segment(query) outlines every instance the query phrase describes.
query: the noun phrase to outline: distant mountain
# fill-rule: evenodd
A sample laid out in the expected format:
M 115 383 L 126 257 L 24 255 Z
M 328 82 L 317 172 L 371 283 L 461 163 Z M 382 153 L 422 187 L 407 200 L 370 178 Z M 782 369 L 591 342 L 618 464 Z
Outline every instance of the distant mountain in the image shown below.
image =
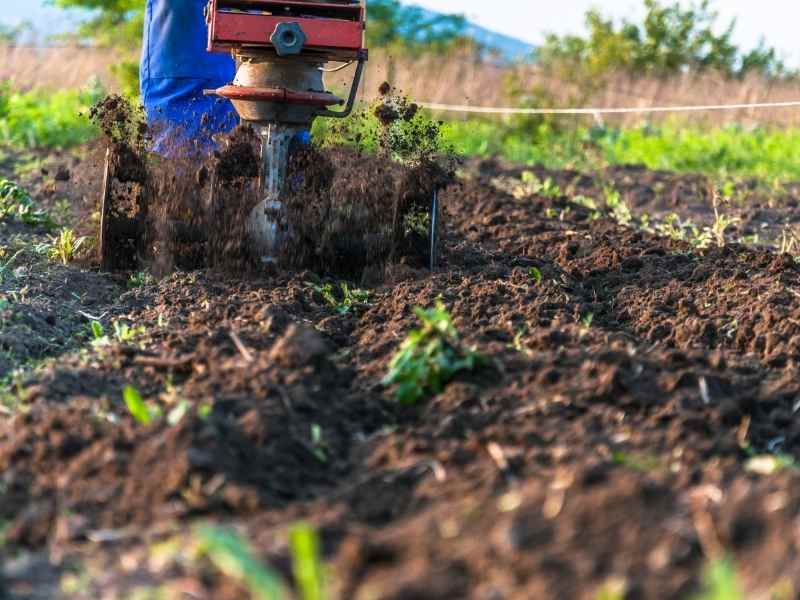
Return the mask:
M 530 58 L 535 49 L 534 45 L 528 43 L 513 37 L 498 33 L 471 22 L 468 22 L 467 34 L 480 44 L 490 49 L 495 50 L 504 58 L 508 60 L 516 60 Z M 432 18 L 443 14 L 419 7 L 426 17 Z
M 497 33 L 477 25 L 470 23 L 468 31 L 469 35 L 479 43 L 486 47 L 497 51 L 505 58 L 509 60 L 517 60 L 530 58 L 536 46 L 520 40 L 503 34 Z

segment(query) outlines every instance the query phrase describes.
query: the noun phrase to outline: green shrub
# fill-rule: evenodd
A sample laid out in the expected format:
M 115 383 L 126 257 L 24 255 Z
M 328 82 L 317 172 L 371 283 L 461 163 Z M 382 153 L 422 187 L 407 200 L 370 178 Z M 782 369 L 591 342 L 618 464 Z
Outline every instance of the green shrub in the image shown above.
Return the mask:
M 66 148 L 85 143 L 97 135 L 97 130 L 85 116 L 91 106 L 101 99 L 105 94 L 99 83 L 95 82 L 82 91 L 62 90 L 54 92 L 39 90 L 24 92 L 13 91 L 9 85 L 0 86 L 0 144 L 20 148 Z
M 383 380 L 384 385 L 397 386 L 395 393 L 397 400 L 404 404 L 415 404 L 424 398 L 441 392 L 447 384 L 460 372 L 473 370 L 486 362 L 485 358 L 474 350 L 462 348 L 458 333 L 452 322 L 452 318 L 441 301 L 437 301 L 436 305 L 430 309 L 415 308 L 414 311 L 420 322 L 421 328 L 411 331 L 390 363 L 389 372 Z
M 0 219 L 12 219 L 30 226 L 51 228 L 56 225 L 45 210 L 37 208 L 35 203 L 27 191 L 19 185 L 6 179 L 0 179 Z
M 713 70 L 731 77 L 739 77 L 753 71 L 769 76 L 786 75 L 786 68 L 775 49 L 763 45 L 749 52 L 744 52 L 733 43 L 736 20 L 720 27 L 718 14 L 709 0 L 683 5 L 677 2 L 663 3 L 658 0 L 644 0 L 645 16 L 641 23 L 625 19 L 618 23 L 606 17 L 597 8 L 587 11 L 585 19 L 587 35 L 548 35 L 544 43 L 537 51 L 537 58 L 541 64 L 575 80 L 581 79 L 589 83 L 610 74 L 621 71 L 637 74 L 665 76 L 679 74 L 688 70 Z

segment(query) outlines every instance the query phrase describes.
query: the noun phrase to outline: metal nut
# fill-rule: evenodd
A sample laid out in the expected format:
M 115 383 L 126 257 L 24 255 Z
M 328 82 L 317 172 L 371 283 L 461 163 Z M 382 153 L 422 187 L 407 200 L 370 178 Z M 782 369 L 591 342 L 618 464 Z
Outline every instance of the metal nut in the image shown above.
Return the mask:
M 270 38 L 270 40 L 279 56 L 288 56 L 300 54 L 304 48 L 307 38 L 299 23 L 289 22 L 282 22 L 277 25 Z

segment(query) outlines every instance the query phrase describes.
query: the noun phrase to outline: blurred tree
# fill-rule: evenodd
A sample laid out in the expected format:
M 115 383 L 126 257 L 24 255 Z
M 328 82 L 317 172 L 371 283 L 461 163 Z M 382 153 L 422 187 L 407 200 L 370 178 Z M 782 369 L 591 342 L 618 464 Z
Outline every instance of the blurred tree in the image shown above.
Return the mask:
M 401 46 L 415 50 L 433 50 L 444 51 L 469 42 L 466 18 L 460 15 L 431 14 L 416 6 L 408 6 L 401 4 L 399 0 L 369 0 L 367 5 L 368 9 L 367 40 L 369 47 Z
M 677 2 L 665 5 L 658 0 L 644 0 L 646 14 L 643 22 L 639 23 L 624 19 L 619 23 L 602 15 L 598 10 L 587 11 L 585 19 L 588 32 L 586 36 L 550 34 L 537 52 L 537 58 L 545 66 L 568 68 L 583 78 L 601 77 L 614 71 L 663 76 L 689 71 L 714 70 L 731 77 L 739 77 L 755 72 L 772 77 L 787 75 L 787 70 L 776 51 L 762 44 L 751 52 L 743 53 L 732 41 L 736 24 L 735 20 L 720 28 L 718 13 L 712 9 L 710 0 L 703 0 L 684 8 Z
M 32 32 L 33 28 L 32 22 L 26 21 L 14 26 L 7 25 L 0 23 L 0 44 L 5 45 L 15 45 L 19 42 L 21 37 L 27 33 Z
M 139 92 L 139 67 L 137 54 L 141 44 L 144 19 L 145 0 L 48 0 L 57 7 L 68 9 L 91 9 L 95 14 L 81 24 L 76 34 L 79 38 L 89 40 L 99 45 L 116 48 L 121 51 L 120 61 L 112 67 L 112 71 L 123 93 L 131 97 L 137 96 Z
M 51 4 L 63 8 L 91 9 L 95 15 L 83 22 L 76 35 L 105 46 L 122 48 L 128 50 L 136 50 L 140 45 L 142 34 L 145 0 L 48 0 Z

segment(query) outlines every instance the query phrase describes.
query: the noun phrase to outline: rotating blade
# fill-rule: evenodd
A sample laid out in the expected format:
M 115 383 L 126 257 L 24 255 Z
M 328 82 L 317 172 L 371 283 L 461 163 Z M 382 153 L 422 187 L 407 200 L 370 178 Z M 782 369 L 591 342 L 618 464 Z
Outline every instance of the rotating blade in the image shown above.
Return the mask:
M 261 168 L 259 188 L 262 199 L 253 209 L 248 220 L 248 235 L 255 251 L 264 263 L 273 263 L 277 261 L 282 246 L 288 235 L 287 216 L 281 195 L 284 189 L 292 140 L 305 128 L 275 123 L 256 126 L 261 140 Z

